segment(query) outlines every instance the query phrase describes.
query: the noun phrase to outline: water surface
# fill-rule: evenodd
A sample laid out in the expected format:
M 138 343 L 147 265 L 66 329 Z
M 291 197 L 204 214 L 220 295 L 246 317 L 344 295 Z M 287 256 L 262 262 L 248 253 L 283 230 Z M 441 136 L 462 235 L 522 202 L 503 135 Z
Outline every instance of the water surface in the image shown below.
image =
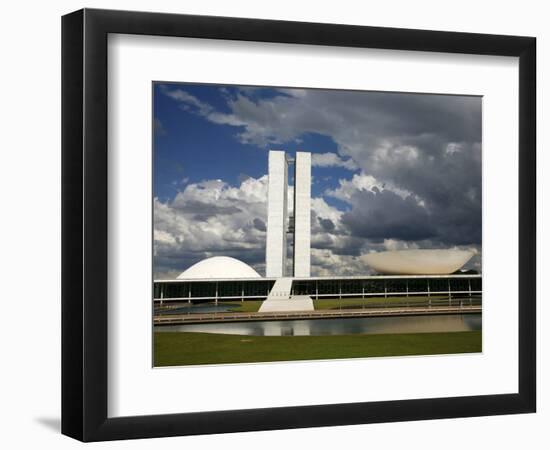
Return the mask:
M 481 314 L 453 314 L 443 315 L 404 316 L 353 318 L 312 319 L 302 320 L 237 322 L 160 326 L 155 326 L 155 331 L 166 332 L 197 332 L 238 335 L 263 336 L 308 336 L 358 334 L 424 333 L 435 332 L 452 332 L 481 330 Z

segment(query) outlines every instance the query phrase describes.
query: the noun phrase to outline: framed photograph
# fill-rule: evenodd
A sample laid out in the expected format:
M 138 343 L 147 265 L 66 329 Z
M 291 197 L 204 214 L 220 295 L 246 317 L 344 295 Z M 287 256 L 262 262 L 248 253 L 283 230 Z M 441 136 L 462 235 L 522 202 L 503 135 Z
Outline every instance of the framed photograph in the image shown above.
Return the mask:
M 86 9 L 62 17 L 62 174 L 63 178 L 62 257 L 62 433 L 83 441 L 93 441 L 535 412 L 536 397 L 535 225 L 536 39 L 525 37 Z

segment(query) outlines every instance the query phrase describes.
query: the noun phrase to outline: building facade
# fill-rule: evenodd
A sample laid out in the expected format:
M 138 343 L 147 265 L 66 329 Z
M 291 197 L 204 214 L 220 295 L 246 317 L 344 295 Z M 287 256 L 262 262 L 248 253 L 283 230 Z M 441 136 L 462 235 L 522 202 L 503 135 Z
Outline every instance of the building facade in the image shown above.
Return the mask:
M 311 154 L 307 152 L 297 152 L 295 161 L 288 157 L 284 151 L 277 151 L 271 150 L 269 154 L 268 167 L 268 200 L 266 254 L 266 277 L 282 277 L 289 276 L 308 277 L 310 273 L 311 209 Z M 288 175 L 289 165 L 294 165 L 294 199 L 290 216 L 288 209 Z M 293 233 L 293 259 L 291 269 L 288 271 L 287 250 L 287 236 L 289 232 Z
M 294 238 L 293 261 L 293 269 L 295 277 L 310 277 L 310 263 L 311 225 L 311 154 L 304 152 L 297 152 L 295 162 L 294 201 Z
M 268 165 L 268 197 L 267 220 L 266 257 L 266 277 L 282 277 L 286 275 L 287 246 L 286 236 L 288 225 L 288 162 L 284 151 L 270 151 Z
M 482 297 L 482 278 L 480 274 L 470 275 L 373 276 L 357 277 L 320 277 L 291 279 L 290 295 L 309 295 L 313 300 L 332 299 L 360 298 L 413 297 L 419 296 L 426 297 L 442 296 L 446 298 L 461 298 Z M 276 281 L 276 278 L 251 278 L 253 279 L 154 280 L 154 302 L 171 301 L 190 301 L 188 302 L 223 300 L 266 300 Z

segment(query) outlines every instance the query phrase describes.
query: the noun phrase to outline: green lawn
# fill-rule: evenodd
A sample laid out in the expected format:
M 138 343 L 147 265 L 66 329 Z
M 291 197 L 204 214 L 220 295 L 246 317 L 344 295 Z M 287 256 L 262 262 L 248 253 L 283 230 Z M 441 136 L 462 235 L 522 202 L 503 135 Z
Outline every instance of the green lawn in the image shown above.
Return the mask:
M 232 312 L 257 312 L 262 304 L 262 300 L 247 300 L 245 301 L 221 301 L 217 304 L 220 306 L 229 305 L 234 305 L 239 307 L 234 309 L 233 308 Z
M 218 305 L 221 309 L 221 307 L 231 305 L 236 307 L 231 311 L 238 312 L 257 312 L 261 306 L 262 300 L 247 300 L 243 302 L 239 300 L 234 301 L 219 301 Z M 195 304 L 200 305 L 207 306 L 205 305 L 214 306 L 215 302 L 204 302 Z M 162 308 L 158 308 L 158 311 L 164 312 L 166 311 L 170 311 L 170 306 L 166 307 Z M 194 314 L 190 307 L 188 313 Z M 181 304 L 176 306 L 186 306 L 187 304 Z
M 400 304 L 412 306 L 416 303 L 423 303 L 429 300 L 447 300 L 448 296 L 434 296 L 428 297 L 424 296 L 414 297 L 396 297 L 388 296 L 387 298 L 381 297 L 368 297 L 364 299 L 359 298 L 325 299 L 313 300 L 315 310 L 360 309 L 369 305 L 377 304 L 382 306 L 388 304 Z M 262 304 L 262 300 L 247 300 L 243 301 L 237 300 L 232 301 L 219 301 L 218 306 L 234 305 L 236 308 L 232 310 L 235 312 L 257 312 Z M 202 304 L 206 305 L 215 305 L 214 301 Z M 466 305 L 469 299 L 464 299 Z
M 201 333 L 155 332 L 154 350 L 155 366 L 187 365 L 256 362 L 327 359 L 390 356 L 471 353 L 481 351 L 481 331 L 470 331 L 466 332 L 398 334 L 320 336 L 249 336 Z
M 433 296 L 429 297 L 425 296 L 413 297 L 392 297 L 390 296 L 386 298 L 382 297 L 372 297 L 363 299 L 359 298 L 328 299 L 324 300 L 322 299 L 314 300 L 314 306 L 316 310 L 339 309 L 361 309 L 364 305 L 379 304 L 381 305 L 386 304 L 395 304 L 399 303 L 413 305 L 416 303 L 423 303 L 429 300 L 437 300 L 446 299 L 449 297 L 439 296 Z

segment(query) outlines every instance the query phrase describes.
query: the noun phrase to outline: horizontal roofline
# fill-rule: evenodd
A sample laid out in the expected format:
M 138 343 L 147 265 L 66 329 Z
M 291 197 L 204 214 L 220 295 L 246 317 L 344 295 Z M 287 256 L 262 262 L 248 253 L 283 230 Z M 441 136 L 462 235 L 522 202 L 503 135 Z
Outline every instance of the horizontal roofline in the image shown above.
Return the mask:
M 482 274 L 451 274 L 447 275 L 382 275 L 360 276 L 321 277 L 285 277 L 287 278 L 291 278 L 295 281 L 308 281 L 353 280 L 372 280 L 395 279 L 428 279 L 451 278 L 481 278 Z M 258 281 L 274 281 L 280 277 L 257 277 L 255 278 L 216 278 L 194 279 L 155 279 L 153 283 L 168 282 L 196 282 L 243 281 L 247 282 Z

